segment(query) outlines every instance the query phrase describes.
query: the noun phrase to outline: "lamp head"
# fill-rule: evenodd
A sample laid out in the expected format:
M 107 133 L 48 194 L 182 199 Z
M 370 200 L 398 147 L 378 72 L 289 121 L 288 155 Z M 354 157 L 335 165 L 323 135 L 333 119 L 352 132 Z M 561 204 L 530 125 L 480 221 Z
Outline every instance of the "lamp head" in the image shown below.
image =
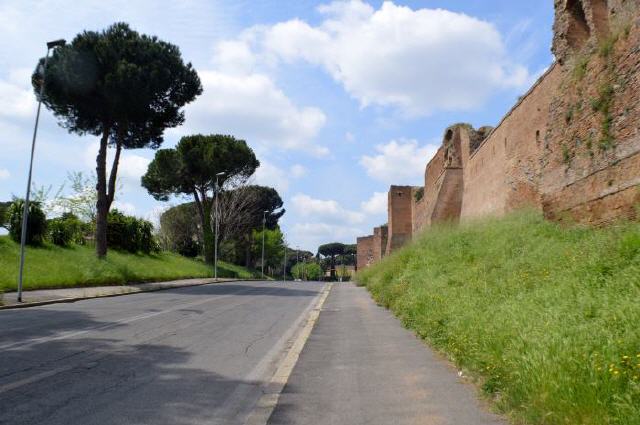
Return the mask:
M 61 39 L 58 40 L 54 40 L 54 41 L 47 42 L 47 48 L 50 49 L 51 49 L 55 47 L 60 47 L 65 45 L 67 40 Z

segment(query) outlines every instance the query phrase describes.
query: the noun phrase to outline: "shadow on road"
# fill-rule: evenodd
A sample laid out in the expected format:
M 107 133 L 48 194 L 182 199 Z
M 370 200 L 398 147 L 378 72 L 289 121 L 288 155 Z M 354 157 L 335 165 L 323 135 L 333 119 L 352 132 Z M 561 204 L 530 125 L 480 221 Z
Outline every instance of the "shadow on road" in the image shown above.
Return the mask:
M 196 359 L 190 352 L 170 345 L 170 340 L 161 328 L 141 336 L 133 343 L 120 340 L 76 337 L 3 350 L 0 354 L 0 424 L 40 424 L 59 425 L 80 424 L 86 425 L 133 424 L 170 424 L 175 425 L 203 423 L 214 423 L 226 399 L 240 386 L 258 386 L 261 382 L 248 382 L 232 380 L 212 371 L 212 360 L 204 361 L 201 357 Z M 53 325 L 46 330 L 49 334 L 67 329 L 67 323 L 80 321 L 88 326 L 100 326 L 110 324 L 92 321 L 80 312 L 50 311 L 34 315 L 40 320 L 49 320 Z M 199 341 L 198 345 L 219 344 L 219 341 Z M 161 338 L 167 343 L 158 343 Z
M 301 288 L 292 288 L 284 285 L 280 286 L 268 286 L 257 284 L 213 284 L 194 287 L 170 289 L 162 291 L 164 293 L 178 293 L 182 295 L 235 295 L 242 296 L 247 295 L 252 296 L 261 295 L 281 297 L 308 297 L 317 296 L 322 287 L 321 284 L 311 284 L 307 283 L 304 285 L 313 285 L 314 289 L 303 289 L 301 283 Z

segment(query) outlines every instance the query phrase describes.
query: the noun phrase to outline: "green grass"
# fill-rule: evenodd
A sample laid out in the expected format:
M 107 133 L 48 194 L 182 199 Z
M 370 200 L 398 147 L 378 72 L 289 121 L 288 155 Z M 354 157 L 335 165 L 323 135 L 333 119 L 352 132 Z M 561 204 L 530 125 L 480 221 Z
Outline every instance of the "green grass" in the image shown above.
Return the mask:
M 110 250 L 105 261 L 96 259 L 93 247 L 85 246 L 74 246 L 67 249 L 51 245 L 38 248 L 27 247 L 24 282 L 24 290 L 104 285 L 116 285 L 139 282 L 168 280 L 186 278 L 212 277 L 212 267 L 201 262 L 170 253 L 162 253 L 153 255 L 131 254 Z M 6 236 L 0 236 L 0 292 L 16 290 L 19 258 L 19 245 Z M 219 277 L 253 278 L 254 274 L 245 268 L 219 261 L 218 272 Z
M 429 230 L 409 246 L 359 274 L 358 281 L 367 287 L 378 302 L 392 310 L 405 325 L 446 355 L 477 382 L 499 411 L 507 413 L 514 423 L 543 424 L 640 424 L 640 223 L 624 223 L 604 229 L 565 227 L 545 221 L 533 213 L 519 213 L 505 218 L 480 221 L 456 227 L 443 225 Z

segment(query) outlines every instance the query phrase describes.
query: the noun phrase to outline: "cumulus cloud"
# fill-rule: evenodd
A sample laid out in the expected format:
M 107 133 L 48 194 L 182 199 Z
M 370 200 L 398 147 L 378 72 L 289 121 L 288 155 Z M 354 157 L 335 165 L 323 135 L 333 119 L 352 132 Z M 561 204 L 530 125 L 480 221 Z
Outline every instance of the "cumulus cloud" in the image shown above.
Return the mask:
M 301 222 L 294 225 L 289 233 L 294 244 L 299 245 L 311 250 L 315 249 L 320 245 L 332 241 L 339 241 L 345 243 L 354 243 L 355 239 L 359 236 L 366 233 L 363 229 L 347 225 L 339 225 L 320 222 Z
M 492 24 L 464 14 L 440 9 L 413 9 L 386 1 L 377 10 L 360 0 L 334 2 L 317 8 L 325 18 L 319 25 L 313 26 L 297 18 L 270 26 L 256 27 L 246 31 L 242 37 L 252 42 L 257 52 L 272 61 L 292 62 L 302 60 L 321 67 L 364 107 L 371 105 L 394 106 L 408 116 L 423 116 L 438 110 L 465 110 L 479 106 L 496 90 L 508 88 L 523 88 L 530 80 L 526 67 L 509 61 L 501 35 Z
M 136 207 L 132 203 L 123 201 L 115 200 L 112 205 L 112 209 L 116 209 L 125 214 L 130 215 L 135 215 L 136 213 Z
M 375 192 L 370 199 L 366 201 L 361 203 L 361 208 L 364 213 L 371 215 L 379 215 L 387 213 L 388 195 L 386 192 Z
M 316 199 L 304 194 L 297 194 L 292 199 L 292 203 L 295 211 L 301 216 L 305 218 L 315 218 L 321 221 L 334 223 L 357 224 L 364 222 L 365 215 L 360 212 L 348 210 L 343 207 L 335 200 L 326 200 Z
M 146 172 L 149 164 L 152 160 L 124 149 L 121 154 L 118 169 L 118 179 L 126 184 L 130 183 L 135 187 L 139 186 L 140 179 Z M 96 141 L 86 146 L 84 153 L 84 166 L 91 170 L 95 169 L 96 163 L 96 158 L 100 144 Z M 107 154 L 107 171 L 109 171 L 113 160 L 114 149 L 108 149 Z
M 361 157 L 360 163 L 365 169 L 368 175 L 374 179 L 389 184 L 415 184 L 422 181 L 425 165 L 433 156 L 437 150 L 439 146 L 429 144 L 421 147 L 416 140 L 405 140 L 397 141 L 393 140 L 386 144 L 377 145 L 375 148 L 378 154 L 371 156 L 366 155 Z
M 209 70 L 199 72 L 204 90 L 203 95 L 186 108 L 186 125 L 174 131 L 192 133 L 198 132 L 207 133 L 214 131 L 228 133 L 247 140 L 251 144 L 256 143 L 263 147 L 287 149 L 303 149 L 317 155 L 326 155 L 329 150 L 311 143 L 326 122 L 326 116 L 320 109 L 313 107 L 300 107 L 294 104 L 275 84 L 272 79 L 265 75 L 257 73 L 245 74 L 233 74 Z
M 0 180 L 8 179 L 9 178 L 11 174 L 10 173 L 7 169 L 1 168 L 0 169 Z
M 34 94 L 30 84 L 31 74 L 27 69 L 15 69 L 10 71 L 6 79 L 0 79 L 0 118 L 30 118 L 35 116 L 36 102 Z
M 289 188 L 289 183 L 286 172 L 271 162 L 265 160 L 261 160 L 261 164 L 252 178 L 254 183 L 275 188 L 280 194 L 287 192 Z
M 125 152 L 122 155 L 120 160 L 118 172 L 121 177 L 132 179 L 138 181 L 147 171 L 148 166 L 151 160 L 145 157 L 135 154 Z

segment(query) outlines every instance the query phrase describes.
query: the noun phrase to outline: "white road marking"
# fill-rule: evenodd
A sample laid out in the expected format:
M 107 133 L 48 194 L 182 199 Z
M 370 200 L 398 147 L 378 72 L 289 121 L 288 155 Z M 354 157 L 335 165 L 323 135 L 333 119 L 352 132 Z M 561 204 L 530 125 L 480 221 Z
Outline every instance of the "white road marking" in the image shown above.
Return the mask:
M 334 284 L 328 283 L 323 289 L 320 297 L 315 307 L 309 315 L 306 323 L 288 352 L 286 356 L 269 382 L 265 387 L 263 396 L 260 398 L 253 411 L 245 422 L 245 425 L 266 425 L 278 402 L 281 393 L 288 380 L 308 339 L 319 317 L 320 312 Z

